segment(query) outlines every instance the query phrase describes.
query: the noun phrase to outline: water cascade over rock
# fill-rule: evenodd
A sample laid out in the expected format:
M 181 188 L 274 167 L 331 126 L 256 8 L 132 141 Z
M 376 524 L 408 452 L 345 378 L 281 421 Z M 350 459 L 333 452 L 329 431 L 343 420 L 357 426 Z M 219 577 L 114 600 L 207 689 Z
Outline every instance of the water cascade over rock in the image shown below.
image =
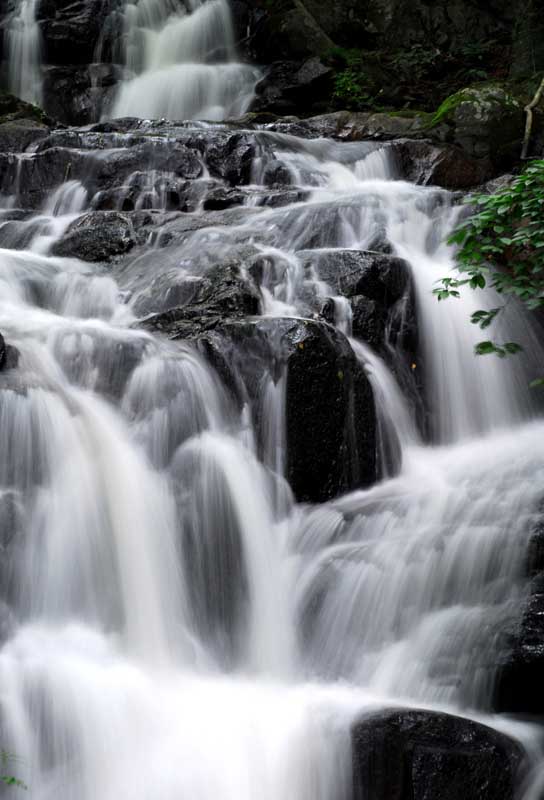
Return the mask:
M 16 96 L 27 102 L 42 105 L 42 84 L 41 67 L 42 45 L 40 30 L 36 17 L 38 0 L 20 0 L 16 8 L 8 19 L 4 32 L 4 45 L 7 56 L 8 78 L 8 89 Z
M 409 182 L 396 146 L 321 137 L 318 124 L 219 125 L 126 119 L 80 128 L 40 129 L 29 146 L 0 155 L 0 635 L 1 746 L 21 758 L 13 767 L 37 800 L 180 800 L 364 800 L 538 800 L 543 773 L 538 725 L 494 714 L 502 669 L 511 657 L 531 593 L 528 556 L 542 512 L 544 429 L 538 395 L 528 388 L 544 360 L 535 326 L 513 302 L 504 316 L 502 336 L 525 347 L 515 360 L 475 359 L 472 348 L 481 335 L 468 322 L 472 310 L 498 304 L 492 293 L 437 305 L 431 289 L 453 267 L 453 253 L 444 241 L 460 213 L 449 190 L 429 184 L 428 164 L 412 151 Z M 182 13 L 156 1 L 125 6 L 127 78 L 115 103 L 118 114 L 222 117 L 242 110 L 255 76 L 234 63 L 225 7 L 215 0 Z
M 125 76 L 120 85 L 111 113 L 114 117 L 133 116 L 152 118 L 187 119 L 195 118 L 217 120 L 241 116 L 248 108 L 259 73 L 255 67 L 237 63 L 231 17 L 228 0 L 192 0 L 188 10 L 171 0 L 138 0 L 134 3 L 127 2 L 122 12 L 122 61 L 125 65 Z

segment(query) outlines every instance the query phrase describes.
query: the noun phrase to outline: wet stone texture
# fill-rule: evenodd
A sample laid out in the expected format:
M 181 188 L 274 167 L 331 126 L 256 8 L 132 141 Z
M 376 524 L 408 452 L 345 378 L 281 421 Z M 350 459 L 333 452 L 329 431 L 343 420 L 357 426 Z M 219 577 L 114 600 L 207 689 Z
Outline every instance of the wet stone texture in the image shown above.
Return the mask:
M 544 716 L 544 690 L 542 684 L 542 676 L 544 672 L 544 521 L 542 517 L 536 524 L 530 544 L 527 562 L 527 570 L 530 580 L 528 595 L 521 611 L 521 617 L 517 626 L 511 635 L 509 657 L 499 668 L 495 689 L 494 706 L 497 711 Z M 544 513 L 544 504 L 539 511 Z
M 236 387 L 236 375 L 241 375 L 247 392 L 255 400 L 265 370 L 272 364 L 272 377 L 276 382 L 286 375 L 285 395 L 286 475 L 296 498 L 305 502 L 323 502 L 355 488 L 373 483 L 377 477 L 375 411 L 372 391 L 364 370 L 357 360 L 346 338 L 330 325 L 317 321 L 280 318 L 225 323 L 217 327 L 214 337 L 206 339 L 205 350 L 220 374 L 231 373 L 226 382 Z
M 461 717 L 416 709 L 394 709 L 375 713 L 361 719 L 352 729 L 352 747 L 354 775 L 354 800 L 476 800 L 513 800 L 524 768 L 524 755 L 520 745 L 508 737 L 488 727 Z

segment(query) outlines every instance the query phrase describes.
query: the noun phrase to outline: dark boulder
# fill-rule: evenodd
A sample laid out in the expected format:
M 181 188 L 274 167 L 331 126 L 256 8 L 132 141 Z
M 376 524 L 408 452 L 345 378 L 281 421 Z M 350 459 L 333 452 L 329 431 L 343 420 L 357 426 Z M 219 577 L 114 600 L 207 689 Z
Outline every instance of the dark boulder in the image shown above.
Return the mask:
M 506 662 L 500 666 L 497 676 L 493 706 L 497 711 L 513 713 L 544 715 L 544 692 L 542 688 L 542 676 L 544 672 L 544 575 L 533 580 L 530 589 L 530 595 L 524 607 L 521 623 L 513 638 L 513 646 Z
M 268 192 L 260 197 L 257 202 L 258 206 L 277 208 L 305 201 L 308 197 L 308 192 L 294 189 L 290 191 L 281 190 L 268 193 Z
M 393 144 L 392 148 L 397 160 L 397 165 L 401 176 L 405 179 L 421 185 L 430 186 L 437 186 L 450 190 L 463 190 L 475 187 L 492 177 L 495 171 L 493 164 L 489 158 L 477 158 L 464 152 L 459 146 L 437 145 L 427 141 L 419 141 L 401 140 Z
M 267 164 L 263 172 L 262 181 L 262 185 L 270 187 L 279 187 L 290 186 L 292 182 L 291 174 L 287 166 L 277 159 L 272 159 Z
M 370 345 L 377 351 L 381 351 L 384 346 L 386 335 L 387 313 L 383 305 L 376 301 L 362 295 L 357 295 L 351 298 L 352 320 L 352 332 L 354 337 L 363 341 Z
M 466 800 L 514 800 L 524 772 L 524 754 L 520 745 L 504 734 L 471 720 L 447 714 L 417 709 L 404 709 L 400 708 L 376 712 L 360 719 L 352 728 L 352 743 L 354 782 L 354 800 Z
M 500 665 L 496 679 L 494 703 L 495 710 L 503 712 L 544 715 L 544 692 L 542 688 L 542 676 L 544 672 L 544 517 L 537 524 L 529 546 L 527 569 L 530 580 L 528 596 L 522 609 L 516 629 L 511 632 L 509 653 L 505 662 Z
M 3 369 L 6 359 L 7 350 L 7 346 L 3 337 L 0 333 L 0 369 Z
M 279 59 L 302 59 L 319 55 L 328 50 L 334 45 L 333 41 L 320 25 L 306 3 L 298 3 L 294 0 L 284 0 L 280 3 L 272 4 L 257 0 L 245 0 L 247 25 L 249 33 L 248 51 L 260 63 L 270 63 Z M 243 4 L 239 1 L 235 9 L 238 14 L 244 14 Z
M 0 333 L 0 371 L 5 371 L 17 367 L 19 360 L 19 351 L 14 347 L 6 343 L 4 337 Z
M 441 126 L 445 140 L 461 148 L 469 157 L 487 160 L 496 168 L 504 168 L 519 158 L 525 125 L 524 103 L 498 83 L 468 87 L 447 98 L 438 109 L 433 119 L 433 127 Z
M 13 95 L 0 90 L 0 123 L 10 122 L 16 120 L 30 120 L 47 125 L 52 125 L 53 121 L 38 106 L 28 103 Z
M 288 318 L 263 318 L 255 320 L 228 321 L 218 326 L 212 336 L 206 335 L 206 352 L 228 385 L 235 386 L 241 375 L 255 412 L 255 424 L 262 437 L 264 424 L 259 415 L 263 377 L 267 373 L 276 382 L 286 375 L 285 393 L 286 476 L 297 499 L 304 502 L 324 502 L 352 489 L 371 484 L 377 477 L 376 452 L 376 424 L 373 394 L 364 370 L 356 358 L 346 338 L 334 328 L 322 322 Z M 226 368 L 230 373 L 230 378 L 225 376 Z
M 323 64 L 319 58 L 314 57 L 301 62 L 293 61 L 280 61 L 273 64 L 267 70 L 263 78 L 257 85 L 255 91 L 255 98 L 251 107 L 253 112 L 265 112 L 284 115 L 304 113 L 313 110 L 318 112 L 320 104 L 326 108 L 331 89 L 333 73 L 331 68 Z
M 344 336 L 334 329 L 322 324 L 296 321 L 283 337 L 292 347 L 288 362 L 286 394 L 287 476 L 295 495 L 300 501 L 319 502 L 328 500 L 350 490 L 373 483 L 377 477 L 376 450 L 376 424 L 373 394 L 365 373 Z
M 127 216 L 117 212 L 101 211 L 94 211 L 86 214 L 76 220 L 71 224 L 63 237 L 55 243 L 52 249 L 53 255 L 79 258 L 85 261 L 94 262 L 108 261 L 129 251 L 137 243 L 131 221 Z
M 404 295 L 410 284 L 410 267 L 404 260 L 379 252 L 352 250 L 337 250 L 299 251 L 297 254 L 306 268 L 313 267 L 319 278 L 330 286 L 334 293 L 349 297 L 363 295 L 380 303 L 385 306 L 390 306 Z
M 121 67 L 112 64 L 66 65 L 62 62 L 54 66 L 46 66 L 43 71 L 43 88 L 44 106 L 48 113 L 62 123 L 76 125 L 86 125 L 98 118 L 102 112 L 107 111 L 113 99 L 116 84 L 121 77 Z
M 44 43 L 46 64 L 91 64 L 94 60 L 94 51 L 109 4 L 109 0 L 41 0 L 38 6 L 38 17 Z
M 86 173 L 88 166 L 87 160 L 83 154 L 77 151 L 58 147 L 53 147 L 42 152 L 38 152 L 20 162 L 19 180 L 17 186 L 19 190 L 18 203 L 21 207 L 29 209 L 40 208 L 55 189 L 70 178 L 76 178 Z M 14 180 L 8 173 L 3 182 Z
M 130 177 L 132 189 L 139 191 L 153 189 L 156 176 L 146 174 L 155 172 L 170 173 L 177 179 L 193 179 L 201 176 L 202 166 L 196 153 L 184 145 L 150 137 L 142 142 L 140 136 L 132 146 L 112 148 L 91 150 L 78 148 L 82 140 L 81 132 L 67 131 L 59 138 L 65 144 L 47 147 L 48 140 L 44 141 L 36 153 L 21 162 L 19 183 L 20 189 L 19 201 L 24 208 L 36 208 L 41 206 L 52 190 L 68 179 L 81 180 L 90 195 L 124 186 Z M 9 160 L 4 164 L 0 160 L 0 176 L 6 192 L 10 188 L 6 185 L 13 182 L 14 164 Z M 50 141 L 57 142 L 59 137 L 51 135 Z
M 260 295 L 253 282 L 242 274 L 239 261 L 232 261 L 215 266 L 199 279 L 185 278 L 164 285 L 165 297 L 180 298 L 185 299 L 185 304 L 147 318 L 141 325 L 147 329 L 158 331 L 173 339 L 194 338 L 206 331 L 215 328 L 227 318 L 235 319 L 258 314 L 260 310 Z M 144 309 L 146 302 L 153 301 L 153 295 L 146 299 L 143 295 L 137 307 Z
M 0 123 L 0 152 L 22 153 L 30 146 L 45 138 L 49 133 L 49 127 L 44 123 L 34 119 L 18 119 Z
M 208 191 L 202 204 L 203 210 L 224 210 L 236 206 L 240 206 L 244 204 L 245 197 L 243 193 L 236 190 L 229 189 L 223 186 L 216 186 Z
M 351 111 L 343 110 L 313 116 L 305 120 L 302 124 L 316 135 L 339 139 L 345 141 L 364 141 L 368 140 L 385 141 L 395 140 L 402 137 L 413 138 L 423 138 L 433 116 L 425 112 L 417 112 L 401 111 L 393 113 L 370 111 Z
M 254 159 L 258 151 L 258 146 L 255 137 L 244 133 L 230 133 L 226 136 L 211 136 L 211 142 L 206 146 L 205 157 L 206 163 L 212 175 L 226 180 L 231 186 L 246 185 L 251 182 L 251 171 Z
M 168 172 L 180 178 L 193 179 L 200 177 L 202 170 L 202 166 L 195 152 L 182 144 L 161 139 L 154 139 L 150 137 L 147 141 L 123 148 L 114 149 L 99 157 L 95 161 L 92 175 L 89 179 L 97 190 L 101 190 L 121 185 L 127 178 L 135 173 L 144 173 L 148 171 Z

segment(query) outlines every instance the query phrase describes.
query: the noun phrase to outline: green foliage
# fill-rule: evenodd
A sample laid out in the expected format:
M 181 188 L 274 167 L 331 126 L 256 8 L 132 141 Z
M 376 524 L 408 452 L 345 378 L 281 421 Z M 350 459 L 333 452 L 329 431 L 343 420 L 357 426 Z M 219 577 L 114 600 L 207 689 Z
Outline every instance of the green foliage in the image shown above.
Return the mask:
M 408 48 L 398 49 L 363 50 L 338 47 L 329 48 L 321 57 L 334 69 L 332 100 L 337 107 L 353 109 L 372 109 L 377 110 L 414 108 L 433 113 L 444 97 L 451 96 L 471 83 L 503 78 L 507 75 L 504 46 L 494 41 L 468 42 L 461 46 L 442 47 L 425 45 L 417 43 Z
M 28 788 L 23 781 L 11 775 L 6 775 L 0 774 L 0 783 L 12 787 L 26 790 Z M 0 760 L 2 771 L 8 768 L 8 766 L 11 762 L 18 761 L 19 759 L 6 751 L 2 750 L 0 753 Z
M 13 776 L 8 776 L 2 775 L 0 777 L 0 781 L 6 785 L 24 789 L 26 790 L 28 787 L 24 783 L 24 782 L 17 778 Z
M 435 68 L 438 61 L 443 57 L 439 49 L 430 49 L 420 44 L 415 44 L 409 49 L 404 49 L 393 54 L 391 58 L 391 63 L 401 76 L 410 76 L 411 80 L 419 81 L 427 77 L 430 71 Z
M 458 92 L 446 98 L 436 111 L 431 121 L 430 125 L 433 126 L 437 125 L 448 116 L 462 103 L 472 98 L 467 94 L 465 89 Z
M 459 78 L 467 82 L 484 81 L 489 78 L 490 70 L 490 64 L 496 51 L 499 47 L 498 43 L 494 40 L 489 41 L 465 42 L 457 51 L 454 55 L 463 65 L 460 69 L 459 74 Z
M 414 104 L 427 110 L 434 109 L 443 98 L 453 95 L 463 87 L 475 82 L 480 82 L 499 77 L 504 69 L 504 59 L 499 58 L 503 48 L 495 41 L 485 41 L 467 42 L 461 46 L 455 46 L 445 49 L 436 46 L 432 47 L 416 44 L 409 48 L 393 52 L 385 58 L 389 69 L 396 82 L 398 90 L 398 100 L 403 99 L 404 103 Z
M 355 110 L 374 107 L 376 99 L 371 90 L 371 81 L 363 66 L 363 53 L 359 50 L 334 47 L 326 55 L 326 59 L 335 69 L 333 99 L 336 103 L 344 108 Z
M 544 160 L 533 160 L 511 184 L 491 194 L 467 198 L 474 210 L 456 229 L 450 237 L 449 243 L 457 245 L 457 267 L 461 278 L 443 278 L 434 292 L 439 301 L 452 297 L 459 297 L 459 288 L 466 285 L 475 290 L 490 286 L 506 298 L 517 297 L 530 311 L 544 307 Z M 489 341 L 478 343 L 476 350 L 477 355 L 493 353 L 501 357 L 518 352 L 521 348 L 514 342 L 499 344 Z M 475 312 L 470 320 L 482 329 L 489 327 L 501 311 L 501 307 Z
M 333 99 L 339 102 L 343 107 L 354 110 L 371 107 L 374 99 L 364 86 L 364 76 L 352 69 L 347 69 L 336 75 L 334 83 Z

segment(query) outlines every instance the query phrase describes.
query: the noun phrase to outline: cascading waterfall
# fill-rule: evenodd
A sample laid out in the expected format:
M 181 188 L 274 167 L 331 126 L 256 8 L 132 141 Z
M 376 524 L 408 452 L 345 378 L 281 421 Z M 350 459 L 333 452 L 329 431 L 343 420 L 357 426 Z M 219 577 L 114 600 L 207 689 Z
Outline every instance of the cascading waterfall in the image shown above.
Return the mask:
M 524 342 L 525 357 L 505 362 L 473 359 L 475 332 L 467 322 L 475 301 L 471 294 L 439 306 L 429 290 L 452 266 L 452 252 L 442 243 L 456 216 L 447 192 L 398 181 L 388 149 L 262 133 L 269 158 L 283 163 L 304 195 L 286 207 L 258 209 L 250 201 L 233 225 L 189 226 L 171 247 L 150 244 L 107 274 L 100 266 L 51 255 L 51 246 L 92 199 L 76 180 L 63 185 L 34 219 L 0 223 L 0 331 L 20 352 L 19 367 L 0 374 L 0 519 L 10 520 L 8 557 L 2 563 L 5 641 L 0 652 L 0 694 L 3 746 L 22 757 L 16 768 L 37 800 L 197 799 L 202 800 L 351 800 L 350 724 L 364 710 L 395 704 L 421 704 L 487 718 L 498 642 L 506 618 L 514 618 L 526 591 L 523 565 L 544 482 L 544 428 L 527 388 L 531 362 L 541 363 L 542 352 L 525 319 L 514 309 L 504 322 L 508 337 Z M 259 386 L 258 414 L 265 428 L 259 446 L 249 397 L 238 402 L 194 346 L 161 340 L 134 325 L 151 280 L 157 288 L 180 274 L 196 283 L 214 261 L 250 240 L 259 258 L 264 315 L 310 317 L 318 301 L 333 297 L 333 321 L 349 335 L 352 319 L 334 289 L 303 259 L 346 249 L 367 249 L 382 236 L 411 265 L 422 343 L 429 422 L 419 426 L 397 370 L 368 346 L 353 340 L 354 351 L 368 372 L 377 399 L 384 450 L 400 452 L 399 467 L 377 485 L 317 506 L 295 504 L 285 480 L 285 372 L 271 363 Z M 139 92 L 152 110 L 155 81 L 186 79 L 194 65 L 173 64 L 182 51 L 165 46 L 183 30 L 192 60 L 218 46 L 199 24 L 222 8 L 213 0 L 184 17 L 166 5 L 130 5 L 130 35 L 143 40 L 142 74 L 122 87 L 117 113 L 145 113 L 134 100 Z M 502 721 L 501 725 L 530 741 L 532 726 Z M 171 114 L 188 117 L 184 98 L 177 96 Z M 261 154 L 254 164 L 253 179 L 257 184 L 267 159 Z M 171 113 L 164 94 L 160 113 Z
M 121 83 L 112 111 L 113 117 L 134 116 L 149 118 L 224 120 L 241 116 L 248 109 L 259 73 L 254 67 L 236 62 L 233 30 L 228 0 L 193 0 L 188 10 L 171 0 L 136 0 L 125 5 L 123 15 L 123 43 L 126 77 Z
M 40 105 L 42 100 L 41 49 L 41 34 L 36 18 L 38 0 L 20 0 L 17 9 L 10 19 L 5 30 L 5 43 L 7 52 L 8 70 L 8 88 L 11 93 L 25 101 Z

